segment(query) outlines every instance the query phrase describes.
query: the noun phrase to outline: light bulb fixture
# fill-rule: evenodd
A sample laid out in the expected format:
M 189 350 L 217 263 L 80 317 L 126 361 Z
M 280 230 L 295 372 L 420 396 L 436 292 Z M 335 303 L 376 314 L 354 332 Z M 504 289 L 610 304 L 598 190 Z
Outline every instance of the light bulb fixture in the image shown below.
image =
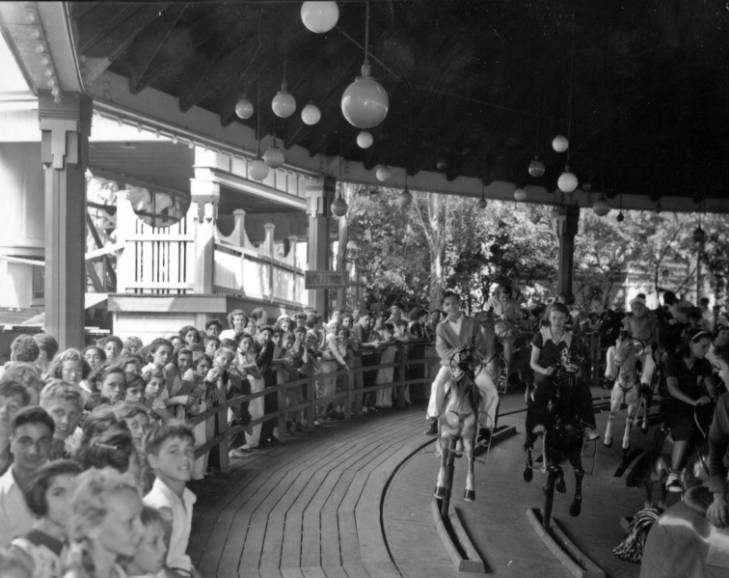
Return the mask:
M 563 153 L 567 151 L 569 147 L 569 142 L 568 138 L 561 134 L 554 137 L 552 141 L 552 147 L 555 152 L 559 153 Z
M 316 105 L 312 103 L 308 103 L 301 111 L 301 118 L 303 123 L 309 126 L 316 125 L 320 121 L 321 117 L 321 111 Z
M 371 147 L 373 143 L 373 136 L 370 132 L 366 131 L 360 131 L 356 138 L 357 145 L 362 149 L 366 149 Z
M 331 208 L 332 213 L 335 217 L 340 218 L 347 214 L 348 206 L 346 202 L 339 193 L 337 197 L 332 203 Z
M 488 204 L 486 199 L 482 196 L 478 199 L 477 206 L 478 210 L 482 210 L 486 208 Z
M 337 24 L 339 16 L 339 9 L 337 3 L 333 1 L 304 1 L 300 10 L 300 14 L 302 22 L 307 29 L 314 33 L 321 34 L 328 32 Z
M 373 128 L 380 124 L 386 117 L 389 109 L 389 96 L 381 84 L 371 76 L 371 68 L 368 61 L 369 43 L 369 17 L 370 1 L 366 1 L 364 61 L 361 70 L 361 76 L 356 77 L 354 81 L 346 88 L 342 96 L 340 106 L 345 119 L 354 127 L 362 129 L 368 129 Z
M 269 171 L 269 167 L 259 156 L 254 160 L 248 163 L 248 173 L 249 177 L 253 179 L 259 181 L 263 181 L 268 175 Z
M 254 113 L 254 108 L 252 102 L 248 99 L 244 93 L 238 100 L 235 107 L 235 113 L 240 119 L 245 120 L 251 118 Z
M 528 172 L 531 177 L 535 178 L 539 178 L 543 176 L 545 172 L 545 166 L 543 162 L 539 158 L 536 154 L 528 166 Z
M 391 173 L 390 169 L 386 166 L 382 165 L 377 165 L 375 168 L 375 175 L 378 181 L 383 182 L 387 181 L 391 177 Z
M 564 170 L 560 175 L 558 179 L 557 184 L 559 190 L 565 193 L 570 193 L 576 190 L 578 184 L 578 180 L 575 174 L 571 172 L 567 165 Z
M 283 82 L 280 89 L 274 97 L 271 103 L 271 107 L 274 114 L 280 118 L 287 118 L 294 114 L 296 107 L 296 102 L 294 96 L 289 93 L 285 82 Z
M 594 202 L 592 207 L 593 211 L 597 216 L 602 217 L 606 216 L 610 212 L 610 207 L 605 196 L 602 195 Z
M 263 161 L 271 168 L 275 169 L 281 167 L 285 162 L 285 156 L 283 151 L 278 147 L 276 143 L 275 137 L 271 146 L 267 148 L 262 157 Z
M 525 201 L 527 197 L 527 193 L 521 188 L 516 188 L 513 193 L 513 197 L 517 202 L 521 202 Z
M 625 218 L 623 213 L 622 211 L 618 213 L 616 217 L 616 221 L 619 223 L 621 223 L 623 222 Z
M 408 208 L 412 201 L 412 195 L 407 186 L 399 193 L 397 200 L 400 207 L 403 210 Z

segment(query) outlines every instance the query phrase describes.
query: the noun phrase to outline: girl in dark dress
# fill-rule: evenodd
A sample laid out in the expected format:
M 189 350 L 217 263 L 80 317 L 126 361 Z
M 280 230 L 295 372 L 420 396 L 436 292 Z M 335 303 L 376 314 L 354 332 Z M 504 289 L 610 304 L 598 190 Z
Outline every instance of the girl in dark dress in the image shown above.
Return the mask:
M 709 411 L 716 392 L 711 365 L 705 357 L 712 343 L 711 334 L 705 331 L 699 331 L 678 351 L 677 355 L 666 357 L 664 364 L 664 371 L 668 396 L 663 400 L 662 407 L 665 423 L 670 431 L 673 444 L 671 463 L 671 471 L 666 482 L 669 491 L 681 491 L 680 473 L 684 465 L 689 451 L 698 433 L 698 429 L 694 419 L 695 409 L 705 405 Z
M 554 397 L 558 387 L 556 372 L 558 367 L 562 366 L 568 371 L 577 371 L 577 365 L 570 359 L 579 352 L 579 345 L 574 335 L 565 328 L 570 313 L 563 304 L 555 303 L 549 308 L 549 325 L 540 329 L 533 338 L 530 365 L 534 373 L 534 389 L 527 401 L 528 407 L 526 422 L 526 447 L 532 447 L 537 435 L 534 430 L 538 426 L 548 427 L 552 419 L 548 406 L 549 400 Z M 569 394 L 562 401 L 562 412 L 566 411 L 577 415 L 585 426 L 585 438 L 591 440 L 596 439 L 594 412 L 589 387 L 578 380 L 569 388 Z

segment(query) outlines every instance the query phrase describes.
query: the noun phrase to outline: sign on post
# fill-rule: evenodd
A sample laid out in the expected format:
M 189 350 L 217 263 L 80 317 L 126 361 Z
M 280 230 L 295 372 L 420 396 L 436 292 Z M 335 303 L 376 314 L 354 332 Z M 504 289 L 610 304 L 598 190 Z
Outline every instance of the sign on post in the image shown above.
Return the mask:
M 348 281 L 346 272 L 336 271 L 305 271 L 305 289 L 317 289 L 340 288 L 346 286 Z

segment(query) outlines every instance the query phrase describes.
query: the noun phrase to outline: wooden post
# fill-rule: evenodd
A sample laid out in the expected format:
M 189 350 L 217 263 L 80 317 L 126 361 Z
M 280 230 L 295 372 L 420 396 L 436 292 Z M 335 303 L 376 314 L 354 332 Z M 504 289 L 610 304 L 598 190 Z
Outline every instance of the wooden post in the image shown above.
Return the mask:
M 57 103 L 48 91 L 38 91 L 39 121 L 41 136 L 41 160 L 44 166 L 45 204 L 45 331 L 56 337 L 61 349 L 72 347 L 82 348 L 85 344 L 85 322 L 86 182 L 85 173 L 88 156 L 88 138 L 91 124 L 92 102 L 85 94 L 64 92 Z
M 280 442 L 284 442 L 288 434 L 287 427 L 287 419 L 288 415 L 287 406 L 287 397 L 285 389 L 281 388 L 277 393 L 279 417 L 278 418 L 278 438 Z
M 217 447 L 219 459 L 219 467 L 221 472 L 225 472 L 229 471 L 229 463 L 228 454 L 230 447 L 230 440 L 228 434 L 229 427 L 228 422 L 228 411 L 229 407 L 227 401 L 227 392 L 223 383 L 219 380 L 217 385 L 219 392 L 219 396 L 222 400 L 217 413 L 218 419 L 218 436 L 219 442 Z
M 214 277 L 214 259 L 215 223 L 220 195 L 220 185 L 210 180 L 191 178 L 190 182 L 192 203 L 190 209 L 193 217 L 192 221 L 195 227 L 195 241 L 194 245 L 195 263 L 193 286 L 195 293 L 208 294 L 213 293 Z
M 351 418 L 354 412 L 354 404 L 355 396 L 354 391 L 356 384 L 355 364 L 351 363 L 350 370 L 347 375 L 347 399 L 345 411 L 345 418 Z
M 308 245 L 307 249 L 308 253 L 307 266 L 309 270 L 321 271 L 330 269 L 329 214 L 331 200 L 333 196 L 336 181 L 330 177 L 325 177 L 321 182 L 314 185 L 307 185 L 306 192 L 309 203 Z M 328 295 L 326 289 L 309 290 L 309 306 L 315 308 L 318 313 L 327 319 L 329 315 L 328 306 Z
M 559 206 L 555 218 L 555 226 L 559 244 L 559 273 L 558 294 L 565 298 L 569 299 L 573 298 L 572 287 L 572 281 L 574 269 L 574 242 L 578 227 L 580 208 L 578 205 L 567 205 L 565 206 Z

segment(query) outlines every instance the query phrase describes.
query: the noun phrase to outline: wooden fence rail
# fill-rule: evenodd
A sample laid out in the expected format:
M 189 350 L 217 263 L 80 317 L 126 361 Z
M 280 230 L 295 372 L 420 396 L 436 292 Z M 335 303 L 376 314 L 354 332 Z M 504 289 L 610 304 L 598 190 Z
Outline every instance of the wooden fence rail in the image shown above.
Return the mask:
M 345 406 L 345 418 L 349 418 L 353 413 L 358 396 L 373 395 L 379 390 L 389 388 L 395 389 L 410 385 L 425 384 L 428 395 L 432 376 L 430 369 L 438 360 L 433 348 L 427 348 L 425 357 L 417 359 L 409 359 L 407 355 L 407 346 L 401 346 L 399 360 L 391 363 L 350 367 L 349 371 L 344 370 L 328 373 L 318 373 L 264 389 L 258 392 L 235 396 L 227 399 L 224 391 L 220 392 L 221 401 L 214 406 L 188 420 L 188 424 L 192 427 L 216 416 L 216 432 L 213 438 L 196 447 L 195 452 L 197 458 L 213 449 L 217 449 L 220 471 L 229 470 L 228 456 L 231 440 L 243 430 L 266 422 L 275 420 L 278 430 L 278 439 L 283 442 L 287 436 L 287 421 L 303 410 L 307 423 L 313 423 L 317 416 L 317 404 L 326 402 Z M 244 424 L 229 424 L 228 419 L 229 410 L 256 399 L 275 394 L 278 400 L 278 410 L 249 421 Z M 357 383 L 364 382 L 364 374 L 390 368 L 397 369 L 397 380 L 381 384 L 374 383 L 367 386 L 357 387 Z M 319 399 L 317 395 L 317 382 L 323 378 L 333 380 L 339 383 L 346 383 L 346 388 L 325 399 Z M 288 391 L 296 387 L 304 389 L 305 402 L 288 406 Z M 407 370 L 423 366 L 422 377 L 406 379 Z

